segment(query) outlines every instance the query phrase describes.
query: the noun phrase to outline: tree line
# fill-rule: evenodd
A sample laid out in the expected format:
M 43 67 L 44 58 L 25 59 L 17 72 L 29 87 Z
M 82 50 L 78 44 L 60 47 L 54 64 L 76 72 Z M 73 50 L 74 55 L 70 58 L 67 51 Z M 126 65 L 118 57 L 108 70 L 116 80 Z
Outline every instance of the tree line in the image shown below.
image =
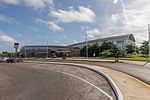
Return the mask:
M 88 44 L 86 47 L 86 45 L 82 47 L 80 53 L 81 51 L 81 56 L 86 56 L 86 50 L 88 47 L 88 56 L 91 57 L 95 57 L 102 56 L 109 57 L 107 56 L 112 57 L 114 57 L 116 52 L 119 51 L 117 47 L 112 43 L 114 42 L 108 41 L 104 41 L 100 44 L 97 42 L 92 44 Z M 136 55 L 140 54 L 147 55 L 149 54 L 149 45 L 148 41 L 144 41 L 140 44 L 142 45 L 139 47 L 132 43 L 127 45 L 126 44 L 125 53 L 124 55 L 128 55 L 131 56 L 133 54 L 138 54 Z

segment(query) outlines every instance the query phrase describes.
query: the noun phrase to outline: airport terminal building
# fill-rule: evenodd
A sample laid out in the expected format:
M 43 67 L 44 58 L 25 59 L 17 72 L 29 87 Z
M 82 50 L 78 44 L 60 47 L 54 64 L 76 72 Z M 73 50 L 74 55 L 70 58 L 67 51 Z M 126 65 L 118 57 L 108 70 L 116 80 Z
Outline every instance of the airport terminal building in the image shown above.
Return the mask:
M 92 44 L 98 42 L 100 45 L 103 41 L 107 40 L 113 42 L 114 46 L 115 44 L 116 46 L 119 50 L 119 54 L 122 55 L 125 53 L 125 48 L 127 44 L 131 44 L 131 43 L 135 44 L 135 39 L 133 34 L 124 34 L 126 35 L 122 35 L 109 37 L 98 39 L 87 41 L 87 43 Z M 68 46 L 81 48 L 86 45 L 86 42 L 81 42 L 79 43 L 78 43 L 70 45 Z
M 85 43 L 87 42 L 79 42 L 81 43 L 77 43 L 66 46 L 58 46 L 42 45 L 38 45 L 26 46 L 22 47 L 20 51 L 21 51 L 21 54 L 25 54 L 26 57 L 51 57 L 52 52 L 53 53 L 56 53 L 58 57 L 61 57 L 62 56 L 64 52 L 66 52 L 68 57 L 79 57 L 80 55 L 80 49 L 87 44 Z M 103 41 L 107 40 L 113 42 L 119 50 L 119 54 L 122 55 L 124 55 L 125 51 L 125 48 L 127 44 L 133 43 L 133 44 L 135 43 L 135 39 L 133 34 L 124 34 L 126 35 L 122 35 L 109 37 L 98 39 L 87 41 L 90 45 L 91 44 L 98 42 L 100 45 Z
M 79 57 L 80 55 L 80 49 L 77 47 L 63 46 L 57 46 L 43 45 L 34 45 L 30 46 L 26 46 L 22 47 L 20 51 L 22 52 L 20 53 L 25 55 L 25 57 L 29 58 L 38 57 L 36 58 L 47 57 L 51 57 L 51 54 L 54 53 L 59 57 L 62 57 L 64 52 L 65 52 L 68 57 Z

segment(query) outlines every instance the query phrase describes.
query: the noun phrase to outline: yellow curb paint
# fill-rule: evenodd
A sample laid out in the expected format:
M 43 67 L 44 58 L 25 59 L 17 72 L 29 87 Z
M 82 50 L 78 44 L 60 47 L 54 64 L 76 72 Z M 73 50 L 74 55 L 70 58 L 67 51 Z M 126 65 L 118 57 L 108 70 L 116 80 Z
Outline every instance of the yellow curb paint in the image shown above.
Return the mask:
M 140 83 L 146 87 L 150 89 L 150 85 L 149 85 L 138 79 L 134 77 L 129 75 L 129 77 L 130 77 Z
M 123 74 L 128 76 L 129 77 L 133 79 L 139 83 L 150 89 L 150 85 L 149 85 L 142 81 L 128 74 L 118 71 L 119 72 Z M 116 71 L 116 70 L 115 69 L 115 71 Z

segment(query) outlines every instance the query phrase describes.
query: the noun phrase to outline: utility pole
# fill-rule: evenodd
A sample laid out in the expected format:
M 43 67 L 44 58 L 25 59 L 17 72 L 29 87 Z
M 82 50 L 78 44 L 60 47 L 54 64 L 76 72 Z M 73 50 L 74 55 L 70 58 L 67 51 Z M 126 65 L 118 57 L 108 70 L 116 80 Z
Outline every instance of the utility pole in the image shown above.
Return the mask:
M 25 51 L 25 59 L 26 57 L 26 49 Z
M 148 32 L 149 40 L 148 38 L 149 42 L 149 62 L 150 60 L 150 25 L 148 23 Z
M 87 33 L 85 33 L 86 39 L 86 56 L 88 60 L 88 44 L 87 37 Z
M 48 57 L 48 40 L 47 42 L 47 59 Z
M 99 34 L 99 39 L 98 43 L 99 47 L 99 58 L 100 56 L 100 36 Z

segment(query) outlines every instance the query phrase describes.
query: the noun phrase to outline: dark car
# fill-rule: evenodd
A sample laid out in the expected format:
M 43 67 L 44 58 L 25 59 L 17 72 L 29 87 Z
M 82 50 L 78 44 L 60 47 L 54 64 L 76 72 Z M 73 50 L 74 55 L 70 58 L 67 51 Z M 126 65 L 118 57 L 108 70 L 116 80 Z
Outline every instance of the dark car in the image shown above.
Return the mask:
M 9 58 L 5 61 L 8 63 L 13 63 L 14 61 L 14 59 L 13 58 Z
M 5 61 L 8 63 L 14 63 L 23 62 L 23 59 L 19 58 L 10 58 Z

